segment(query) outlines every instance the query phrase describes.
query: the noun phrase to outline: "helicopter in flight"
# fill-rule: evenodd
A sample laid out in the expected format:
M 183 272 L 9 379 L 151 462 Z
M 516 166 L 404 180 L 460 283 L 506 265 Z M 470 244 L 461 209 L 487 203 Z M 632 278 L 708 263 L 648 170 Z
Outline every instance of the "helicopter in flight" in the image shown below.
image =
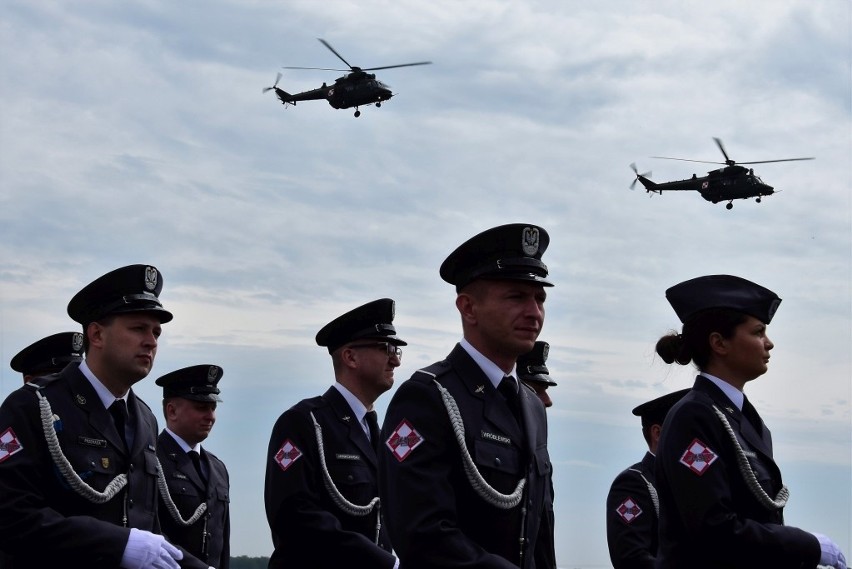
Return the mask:
M 665 159 L 714 164 L 724 164 L 725 167 L 708 172 L 708 176 L 698 177 L 694 174 L 690 179 L 659 183 L 650 180 L 650 172 L 639 174 L 635 164 L 630 165 L 636 176 L 630 187 L 632 190 L 638 180 L 645 187 L 647 193 L 657 193 L 661 195 L 663 191 L 698 191 L 704 199 L 715 204 L 721 201 L 728 201 L 725 207 L 729 210 L 733 208 L 733 200 L 753 198 L 759 204 L 762 197 L 771 195 L 776 192 L 773 187 L 763 182 L 759 176 L 750 168 L 744 168 L 741 164 L 757 164 L 793 161 L 812 160 L 812 157 L 743 162 L 737 163 L 729 157 L 720 139 L 713 137 L 726 162 L 717 162 L 657 156 L 651 158 Z
M 333 85 L 328 86 L 324 81 L 321 87 L 295 94 L 291 94 L 279 88 L 278 83 L 281 78 L 281 72 L 277 74 L 276 80 L 273 86 L 264 88 L 263 92 L 274 90 L 280 101 L 285 105 L 296 105 L 297 102 L 311 100 L 327 100 L 330 106 L 336 109 L 342 109 L 355 108 L 354 117 L 358 117 L 362 114 L 358 107 L 373 104 L 378 108 L 386 101 L 391 99 L 394 95 L 389 86 L 377 79 L 375 75 L 366 71 L 372 71 L 431 64 L 433 62 L 427 61 L 368 68 L 363 68 L 350 65 L 325 39 L 317 38 L 320 42 L 349 67 L 349 70 L 309 67 L 282 67 L 286 69 L 319 70 L 349 72 L 345 75 L 336 79 Z

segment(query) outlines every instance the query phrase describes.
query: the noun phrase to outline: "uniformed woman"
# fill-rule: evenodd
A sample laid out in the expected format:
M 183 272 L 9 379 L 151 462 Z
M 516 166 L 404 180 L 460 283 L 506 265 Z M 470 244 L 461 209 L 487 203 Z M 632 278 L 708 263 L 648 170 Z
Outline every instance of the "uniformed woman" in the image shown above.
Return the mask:
M 783 509 L 789 495 L 773 457 L 771 434 L 743 392 L 745 385 L 766 372 L 773 344 L 767 336 L 767 328 L 781 300 L 774 292 L 744 279 L 727 275 L 711 275 L 688 280 L 667 289 L 666 296 L 683 324 L 682 332 L 661 337 L 655 349 L 666 363 L 695 364 L 700 372 L 690 392 L 670 410 L 664 423 L 656 463 L 660 511 L 658 568 L 754 568 L 761 567 L 811 569 L 819 565 L 846 569 L 843 553 L 828 537 L 783 525 Z

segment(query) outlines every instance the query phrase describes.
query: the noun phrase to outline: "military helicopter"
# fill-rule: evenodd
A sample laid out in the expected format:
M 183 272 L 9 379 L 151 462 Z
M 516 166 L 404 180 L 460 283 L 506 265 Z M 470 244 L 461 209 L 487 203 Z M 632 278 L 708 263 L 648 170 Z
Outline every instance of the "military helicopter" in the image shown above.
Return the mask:
M 645 187 L 647 193 L 657 193 L 661 195 L 663 191 L 672 191 L 691 190 L 698 191 L 704 199 L 715 204 L 721 201 L 728 201 L 725 208 L 729 210 L 733 208 L 733 199 L 746 199 L 754 197 L 756 202 L 760 203 L 762 197 L 771 195 L 776 192 L 773 187 L 768 185 L 750 168 L 745 168 L 739 164 L 756 164 L 791 161 L 812 160 L 814 157 L 768 160 L 737 163 L 729 157 L 720 139 L 713 137 L 726 162 L 717 162 L 657 156 L 653 158 L 726 165 L 725 167 L 708 172 L 708 176 L 698 177 L 694 174 L 691 179 L 660 183 L 656 183 L 650 180 L 650 172 L 639 174 L 635 164 L 630 165 L 636 176 L 630 187 L 632 190 L 638 180 Z
M 282 67 L 286 69 L 319 70 L 332 71 L 351 71 L 346 75 L 337 79 L 334 84 L 329 86 L 324 82 L 321 87 L 300 93 L 291 94 L 277 87 L 282 75 L 279 71 L 273 86 L 264 88 L 263 93 L 274 89 L 281 102 L 285 105 L 296 105 L 298 101 L 317 100 L 326 99 L 332 108 L 339 109 L 355 108 L 354 117 L 361 116 L 360 106 L 374 104 L 377 108 L 381 107 L 382 103 L 394 96 L 389 86 L 378 80 L 375 75 L 366 72 L 371 71 L 431 64 L 432 62 L 426 61 L 369 68 L 362 68 L 350 65 L 325 39 L 317 38 L 320 42 L 349 67 L 349 70 L 308 67 Z

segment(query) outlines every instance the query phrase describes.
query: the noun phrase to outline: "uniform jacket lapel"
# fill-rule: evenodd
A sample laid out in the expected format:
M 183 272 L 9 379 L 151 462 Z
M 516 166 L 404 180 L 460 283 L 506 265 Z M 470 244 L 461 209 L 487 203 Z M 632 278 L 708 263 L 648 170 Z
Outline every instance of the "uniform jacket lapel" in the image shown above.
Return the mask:
M 532 389 L 528 388 L 520 381 L 519 384 L 521 399 L 521 412 L 523 424 L 523 432 L 526 449 L 530 456 L 533 456 L 534 450 L 534 444 L 533 435 L 536 431 L 536 425 L 532 411 L 534 405 L 541 404 L 538 397 Z
M 357 446 L 366 460 L 373 468 L 377 468 L 377 457 L 374 449 L 362 427 L 351 408 L 339 391 L 334 387 L 330 387 L 323 396 L 329 404 L 338 419 L 344 424 L 348 426 L 348 436 L 352 443 Z
M 131 389 L 128 395 L 128 407 L 130 415 L 135 427 L 134 434 L 133 448 L 131 450 L 131 455 L 135 455 L 142 451 L 149 440 L 147 433 L 157 433 L 158 427 L 153 414 L 145 413 L 140 412 L 140 407 L 146 404 L 139 399 Z
M 184 476 L 197 487 L 203 490 L 206 486 L 196 470 L 189 456 L 183 450 L 174 438 L 166 431 L 162 431 L 158 438 L 158 444 L 169 460 L 173 461 L 174 465 L 174 469 Z
M 503 398 L 482 370 L 458 343 L 447 358 L 457 371 L 457 375 L 473 397 L 483 400 L 483 414 L 486 421 L 496 426 L 509 436 L 520 447 L 524 447 L 521 443 L 522 437 L 521 429 L 514 419 L 512 412 Z M 521 411 L 525 421 L 528 414 Z M 526 407 L 526 403 L 522 403 L 522 408 Z
M 710 396 L 716 406 L 727 418 L 733 430 L 755 450 L 760 452 L 771 460 L 772 456 L 771 438 L 767 427 L 763 425 L 763 436 L 760 435 L 742 413 L 714 383 L 699 375 L 693 388 Z
M 102 405 L 97 393 L 88 380 L 77 367 L 68 367 L 62 372 L 67 380 L 74 402 L 88 414 L 89 424 L 105 438 L 119 453 L 126 454 L 125 446 L 123 441 L 114 425 L 112 417 L 107 409 Z

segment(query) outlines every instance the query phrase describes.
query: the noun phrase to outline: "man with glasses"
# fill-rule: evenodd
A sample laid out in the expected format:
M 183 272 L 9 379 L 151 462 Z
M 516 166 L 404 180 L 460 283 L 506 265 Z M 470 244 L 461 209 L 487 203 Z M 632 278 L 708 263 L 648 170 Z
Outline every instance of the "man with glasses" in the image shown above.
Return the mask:
M 390 569 L 398 566 L 384 527 L 378 498 L 377 449 L 380 439 L 374 402 L 394 384 L 394 370 L 400 365 L 401 347 L 408 344 L 397 337 L 393 324 L 395 305 L 393 299 L 385 298 L 367 303 L 340 316 L 323 327 L 316 335 L 316 344 L 327 348 L 332 360 L 335 382 L 323 395 L 301 401 L 280 416 L 272 431 L 266 465 L 265 505 L 274 547 L 268 568 L 315 568 L 366 567 Z

